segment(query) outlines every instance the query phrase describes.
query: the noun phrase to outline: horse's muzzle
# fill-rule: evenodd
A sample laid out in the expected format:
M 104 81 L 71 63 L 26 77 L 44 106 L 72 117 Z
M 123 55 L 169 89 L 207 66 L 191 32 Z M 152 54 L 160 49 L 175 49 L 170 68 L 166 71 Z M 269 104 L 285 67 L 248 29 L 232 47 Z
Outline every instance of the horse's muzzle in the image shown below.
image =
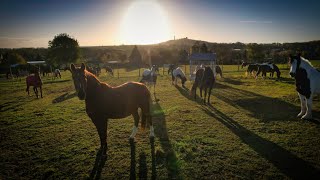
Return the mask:
M 290 75 L 291 77 L 295 77 L 296 74 L 291 72 Z

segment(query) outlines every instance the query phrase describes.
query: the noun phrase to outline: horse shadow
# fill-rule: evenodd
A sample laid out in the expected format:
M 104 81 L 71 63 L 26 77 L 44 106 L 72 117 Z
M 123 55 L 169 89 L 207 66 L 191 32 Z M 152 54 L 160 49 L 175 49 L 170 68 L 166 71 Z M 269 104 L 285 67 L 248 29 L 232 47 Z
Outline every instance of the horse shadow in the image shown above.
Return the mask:
M 180 93 L 182 95 L 186 98 L 191 101 L 194 101 L 198 103 L 199 104 L 204 104 L 203 101 L 203 100 L 197 93 L 196 95 L 196 99 L 194 99 L 194 95 L 190 95 L 190 91 L 189 89 L 185 87 L 181 87 L 177 85 L 175 85 L 175 87 Z
M 135 159 L 136 153 L 136 148 L 135 143 L 133 139 L 130 139 L 130 147 L 131 151 L 130 156 L 131 154 L 130 171 L 130 180 L 135 180 L 136 178 L 136 157 Z M 141 152 L 139 155 L 139 171 L 138 175 L 139 179 L 149 179 L 147 178 L 148 170 L 147 165 L 146 156 L 145 152 Z M 152 165 L 152 175 L 151 179 L 156 179 L 156 172 L 155 157 L 155 153 L 154 138 L 150 139 L 151 147 Z
M 201 109 L 207 114 L 217 120 L 229 129 L 236 135 L 241 139 L 241 141 L 249 146 L 255 151 L 270 162 L 280 170 L 284 174 L 292 179 L 314 179 L 320 176 L 320 170 L 317 169 L 308 162 L 300 158 L 293 154 L 289 151 L 274 143 L 268 140 L 261 137 L 249 130 L 242 126 L 234 120 L 212 106 L 205 106 L 207 107 L 202 106 Z
M 53 104 L 62 102 L 66 100 L 70 99 L 77 96 L 76 92 L 75 92 L 71 94 L 67 93 L 65 93 L 58 97 L 53 100 L 52 101 Z
M 165 115 L 163 110 L 159 103 L 153 103 L 152 107 L 153 111 L 153 121 L 155 132 L 155 137 L 159 138 L 160 144 L 162 148 L 163 151 L 159 150 L 152 155 L 152 161 L 156 160 L 157 163 L 165 163 L 165 166 L 167 170 L 168 175 L 168 179 L 181 179 L 179 170 L 178 159 L 176 155 L 172 145 L 169 138 L 166 122 Z M 152 179 L 156 179 L 156 174 L 152 174 Z M 152 142 L 152 150 L 154 153 L 154 145 Z M 155 172 L 155 166 L 152 167 L 153 170 L 154 168 L 153 172 Z
M 243 109 L 247 111 L 248 115 L 259 120 L 264 122 L 277 121 L 297 121 L 296 114 L 300 111 L 300 107 L 280 99 L 281 98 L 274 98 L 265 96 L 252 92 L 241 89 L 236 88 L 223 84 L 218 84 L 218 88 L 214 91 L 215 93 L 215 97 L 239 109 Z M 319 116 L 320 113 L 316 111 L 312 111 L 314 115 Z M 317 121 L 311 121 L 309 122 L 317 123 Z
M 101 178 L 101 174 L 103 167 L 104 167 L 107 160 L 107 154 L 105 155 L 103 155 L 102 151 L 100 148 L 96 155 L 95 163 L 93 169 L 91 170 L 90 177 L 87 179 L 99 179 Z

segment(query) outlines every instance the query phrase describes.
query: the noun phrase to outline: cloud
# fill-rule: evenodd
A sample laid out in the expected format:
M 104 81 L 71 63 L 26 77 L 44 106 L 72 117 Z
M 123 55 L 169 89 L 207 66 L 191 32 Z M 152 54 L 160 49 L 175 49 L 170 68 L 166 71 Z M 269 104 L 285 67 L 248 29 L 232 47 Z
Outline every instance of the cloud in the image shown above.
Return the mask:
M 258 24 L 271 24 L 274 22 L 270 21 L 256 21 L 248 20 L 246 21 L 240 21 L 240 23 L 245 23 Z

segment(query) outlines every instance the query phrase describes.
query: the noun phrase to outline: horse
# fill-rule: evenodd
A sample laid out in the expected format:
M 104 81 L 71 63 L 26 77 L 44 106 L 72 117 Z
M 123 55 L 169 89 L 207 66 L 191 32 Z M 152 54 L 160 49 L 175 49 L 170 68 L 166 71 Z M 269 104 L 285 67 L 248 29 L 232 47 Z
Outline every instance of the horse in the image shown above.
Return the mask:
M 242 70 L 244 66 L 245 67 L 249 65 L 256 64 L 254 63 L 249 63 L 242 61 L 241 66 Z
M 210 103 L 210 99 L 211 91 L 215 82 L 215 77 L 213 72 L 211 68 L 209 67 L 205 67 L 197 70 L 196 75 L 195 81 L 191 89 L 190 94 L 191 95 L 195 94 L 194 95 L 195 100 L 196 98 L 196 90 L 198 86 L 200 90 L 200 96 L 202 99 L 202 89 L 204 89 L 204 103 L 206 103 L 206 101 L 207 91 L 208 93 L 208 100 L 207 102 Z
M 275 64 L 269 63 L 263 63 L 265 64 L 261 64 L 258 68 L 258 70 L 256 74 L 256 79 L 260 73 L 260 72 L 262 73 L 262 77 L 266 77 L 266 73 L 269 72 L 270 72 L 270 77 L 273 77 L 275 71 L 277 73 L 277 77 L 279 80 L 281 73 L 279 69 Z
M 61 80 L 61 73 L 59 69 L 55 69 L 54 74 L 54 78 L 58 78 L 58 76 Z
M 31 75 L 27 76 L 26 81 L 27 88 L 26 89 L 26 93 L 27 91 L 29 96 L 30 96 L 29 89 L 30 86 L 33 86 L 33 89 L 35 93 L 37 98 L 38 98 L 38 88 L 37 90 L 38 86 L 40 88 L 41 98 L 43 98 L 42 93 L 42 81 L 40 76 L 38 72 L 34 72 L 36 73 L 33 75 Z
M 180 67 L 175 68 L 177 69 L 172 70 L 172 74 L 171 72 L 172 78 L 172 85 L 175 81 L 175 85 L 177 85 L 177 80 L 179 77 L 180 81 L 181 79 L 182 87 L 186 87 L 184 85 L 187 80 L 187 79 L 184 73 Z
M 252 75 L 254 73 L 252 72 L 257 72 L 260 65 L 258 64 L 249 64 L 246 72 L 246 75 L 248 75 L 248 73 Z
M 131 134 L 129 138 L 133 140 L 137 132 L 139 123 L 140 116 L 142 117 L 141 126 L 144 130 L 147 122 L 150 126 L 150 138 L 154 138 L 154 129 L 152 125 L 151 108 L 151 96 L 149 90 L 144 84 L 137 82 L 128 82 L 118 86 L 113 87 L 106 83 L 102 82 L 92 73 L 86 70 L 86 66 L 82 63 L 80 68 L 75 67 L 75 65 L 71 63 L 70 67 L 75 88 L 78 98 L 85 101 L 86 111 L 87 115 L 89 116 L 96 128 L 100 139 L 100 149 L 103 154 L 106 155 L 107 145 L 107 125 L 109 119 L 120 119 L 132 115 L 134 119 L 134 126 Z M 139 116 L 138 109 L 141 108 L 141 113 Z
M 106 73 L 112 74 L 110 75 L 114 76 L 113 70 L 110 66 L 107 66 L 105 67 Z
M 318 94 L 320 94 L 320 72 L 314 68 L 310 62 L 299 54 L 295 56 L 290 55 L 289 60 L 290 66 L 290 70 L 289 72 L 291 77 L 294 77 L 295 79 L 296 90 L 300 99 L 301 105 L 301 110 L 297 117 L 303 119 L 312 119 L 312 101 L 313 95 Z
M 168 76 L 171 72 L 172 74 L 172 71 L 178 67 L 179 66 L 177 66 L 174 64 L 170 64 L 168 70 Z
M 142 74 L 142 79 L 140 81 L 141 83 L 148 84 L 150 86 L 154 85 L 154 95 L 156 94 L 155 92 L 156 80 L 157 82 L 156 66 L 154 65 L 150 68 L 152 69 L 145 69 Z
M 221 70 L 220 66 L 217 65 L 215 66 L 216 74 L 219 74 L 221 78 L 223 77 L 222 74 L 222 68 Z

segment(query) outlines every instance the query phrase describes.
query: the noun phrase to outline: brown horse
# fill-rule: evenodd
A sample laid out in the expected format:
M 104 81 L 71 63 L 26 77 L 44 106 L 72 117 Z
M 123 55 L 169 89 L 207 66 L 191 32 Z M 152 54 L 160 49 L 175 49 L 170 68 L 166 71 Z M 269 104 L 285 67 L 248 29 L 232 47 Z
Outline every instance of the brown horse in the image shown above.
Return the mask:
M 130 139 L 133 139 L 137 132 L 140 117 L 138 111 L 139 107 L 141 111 L 142 120 L 141 124 L 142 128 L 145 128 L 147 122 L 150 126 L 150 138 L 154 138 L 154 130 L 152 124 L 152 119 L 150 110 L 151 96 L 147 87 L 141 83 L 135 82 L 129 82 L 116 87 L 113 87 L 105 83 L 99 81 L 95 75 L 86 70 L 85 66 L 82 62 L 81 68 L 76 68 L 72 63 L 70 67 L 75 88 L 78 96 L 80 100 L 85 100 L 86 110 L 87 115 L 89 116 L 96 127 L 100 138 L 101 147 L 100 148 L 104 154 L 106 154 L 107 140 L 107 123 L 108 119 L 118 119 L 127 117 L 132 114 L 134 121 L 134 125 Z
M 217 65 L 215 68 L 216 72 L 216 74 L 219 74 L 221 78 L 223 77 L 222 74 L 222 68 L 221 70 L 220 66 Z
M 36 73 L 33 75 L 31 75 L 27 76 L 26 81 L 27 88 L 26 89 L 26 93 L 27 91 L 29 96 L 30 96 L 29 89 L 30 86 L 33 86 L 33 89 L 35 93 L 37 98 L 38 98 L 38 88 L 37 90 L 38 86 L 40 88 L 41 98 L 43 97 L 42 94 L 42 81 L 38 72 L 34 72 Z
M 214 73 L 210 67 L 204 67 L 206 68 L 201 68 L 197 70 L 196 75 L 195 81 L 190 92 L 190 95 L 193 95 L 193 93 L 196 100 L 196 90 L 198 86 L 200 90 L 200 96 L 202 99 L 202 89 L 204 89 L 204 103 L 206 103 L 206 99 L 207 93 L 208 91 L 208 98 L 207 102 L 210 103 L 210 97 L 212 88 L 215 81 Z

